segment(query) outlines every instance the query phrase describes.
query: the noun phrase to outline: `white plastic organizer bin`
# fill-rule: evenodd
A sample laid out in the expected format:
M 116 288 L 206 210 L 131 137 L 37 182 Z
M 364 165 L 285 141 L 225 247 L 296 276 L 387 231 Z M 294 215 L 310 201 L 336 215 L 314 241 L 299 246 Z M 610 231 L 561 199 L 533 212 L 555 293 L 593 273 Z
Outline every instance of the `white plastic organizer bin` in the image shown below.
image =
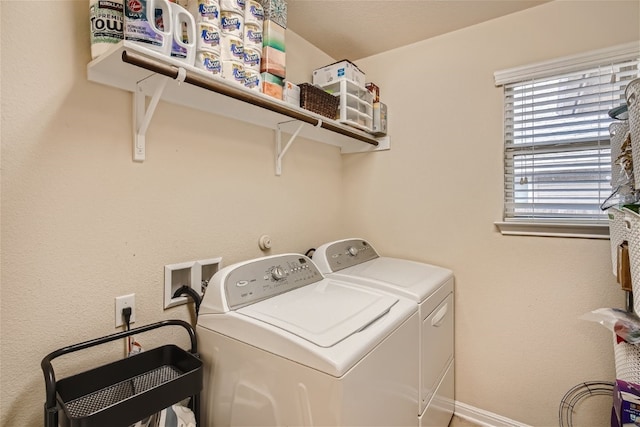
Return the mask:
M 631 275 L 634 304 L 633 310 L 636 314 L 640 313 L 640 215 L 633 211 L 627 208 L 623 208 L 624 214 L 624 219 L 629 250 L 629 260 L 631 267 Z

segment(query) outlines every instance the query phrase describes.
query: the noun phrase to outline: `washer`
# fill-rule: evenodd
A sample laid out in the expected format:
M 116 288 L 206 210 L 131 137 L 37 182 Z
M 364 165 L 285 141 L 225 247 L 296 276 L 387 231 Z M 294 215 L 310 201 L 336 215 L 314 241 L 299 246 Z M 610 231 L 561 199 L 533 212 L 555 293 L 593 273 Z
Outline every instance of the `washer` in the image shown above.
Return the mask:
M 420 426 L 447 426 L 454 412 L 454 299 L 453 295 L 454 281 L 452 270 L 408 260 L 380 256 L 365 239 L 353 238 L 327 243 L 317 248 L 313 255 L 313 260 L 323 274 L 336 279 L 377 289 L 383 289 L 400 296 L 412 299 L 417 306 L 413 309 L 420 315 L 420 328 L 419 333 L 420 353 L 418 361 L 419 371 L 419 381 L 417 414 Z
M 297 254 L 284 254 L 247 261 L 223 268 L 213 276 L 201 304 L 197 327 L 200 353 L 204 363 L 204 387 L 202 401 L 203 426 L 276 425 L 306 425 L 330 426 L 357 425 L 416 426 L 415 408 L 417 404 L 418 368 L 413 362 L 418 356 L 419 348 L 415 337 L 418 333 L 419 321 L 413 301 L 390 293 L 324 277 L 308 257 Z

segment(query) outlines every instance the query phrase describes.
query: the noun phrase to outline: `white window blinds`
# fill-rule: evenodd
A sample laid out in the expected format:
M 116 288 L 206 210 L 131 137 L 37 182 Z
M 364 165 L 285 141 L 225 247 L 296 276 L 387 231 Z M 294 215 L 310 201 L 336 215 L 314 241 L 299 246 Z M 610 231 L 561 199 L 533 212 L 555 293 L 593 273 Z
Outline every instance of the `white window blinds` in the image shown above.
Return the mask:
M 504 221 L 510 221 L 590 223 L 607 222 L 607 216 L 599 207 L 611 193 L 611 164 L 608 128 L 612 121 L 608 114 L 609 110 L 624 103 L 624 91 L 627 83 L 638 76 L 638 51 L 624 57 L 608 58 L 600 62 L 592 60 L 588 65 L 566 67 L 564 72 L 554 70 L 552 75 L 536 71 L 535 76 L 526 79 L 520 68 L 517 80 L 504 84 L 505 189 Z

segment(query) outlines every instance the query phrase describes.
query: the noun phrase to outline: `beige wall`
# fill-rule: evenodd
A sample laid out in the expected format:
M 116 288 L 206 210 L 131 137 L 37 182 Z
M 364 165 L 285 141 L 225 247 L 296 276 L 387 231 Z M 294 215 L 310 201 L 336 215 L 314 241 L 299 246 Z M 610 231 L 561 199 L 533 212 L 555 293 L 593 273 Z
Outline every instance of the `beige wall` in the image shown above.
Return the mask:
M 638 1 L 562 1 L 549 4 L 356 62 L 372 80 L 380 84 L 383 101 L 388 103 L 391 151 L 372 155 L 352 155 L 345 157 L 344 180 L 348 197 L 344 201 L 345 212 L 360 213 L 348 231 L 370 238 L 383 253 L 441 264 L 454 270 L 456 277 L 456 400 L 537 427 L 556 425 L 560 399 L 573 386 L 586 380 L 610 380 L 614 378 L 611 337 L 603 327 L 577 319 L 594 308 L 624 305 L 623 293 L 616 287 L 609 260 L 609 240 L 501 236 L 492 223 L 501 219 L 502 199 L 502 90 L 494 86 L 493 71 L 638 40 L 640 26 Z M 577 412 L 574 425 L 608 425 L 609 399 L 587 399 Z
M 307 141 L 296 142 L 285 159 L 283 176 L 273 176 L 273 132 L 161 102 L 148 132 L 147 162 L 140 164 L 131 162 L 131 94 L 86 81 L 86 63 L 90 60 L 87 29 L 88 2 L 1 2 L 2 165 L 0 423 L 3 427 L 41 425 L 44 385 L 38 364 L 45 353 L 73 342 L 113 332 L 113 297 L 135 291 L 139 325 L 167 318 L 191 318 L 185 307 L 162 310 L 163 265 L 222 255 L 224 264 L 262 255 L 257 246 L 258 235 L 269 232 L 275 242 L 273 252 L 303 251 L 317 243 L 350 235 L 367 236 L 384 253 L 446 265 L 457 273 L 456 368 L 457 400 L 532 425 L 555 425 L 560 398 L 573 384 L 590 379 L 612 379 L 613 371 L 609 334 L 600 327 L 576 319 L 593 308 L 623 304 L 622 293 L 615 288 L 608 263 L 608 241 L 570 239 L 501 237 L 492 224 L 500 218 L 502 195 L 501 91 L 492 84 L 495 70 L 638 39 L 638 2 L 558 2 L 357 62 L 382 89 L 383 100 L 389 104 L 392 151 L 374 154 L 341 156 L 336 148 Z M 292 33 L 286 34 L 291 79 L 308 81 L 311 70 L 332 60 Z M 61 372 L 67 372 L 69 363 L 89 364 L 87 356 L 61 361 Z M 589 412 L 592 422 L 606 407 L 601 403 Z M 164 338 L 156 334 L 142 343 L 150 345 Z M 39 31 L 23 31 L 26 24 L 35 22 Z
M 274 131 L 160 102 L 147 134 L 147 161 L 142 164 L 131 162 L 132 94 L 86 81 L 86 65 L 90 59 L 88 24 L 88 1 L 1 2 L 2 99 L 2 172 L 1 425 L 9 427 L 41 425 L 45 389 L 39 362 L 48 352 L 75 342 L 114 332 L 114 296 L 136 292 L 138 326 L 166 318 L 191 318 L 185 306 L 163 311 L 164 264 L 222 256 L 224 265 L 262 255 L 257 242 L 262 232 L 271 234 L 274 252 L 302 252 L 321 241 L 343 237 L 341 156 L 335 147 L 302 140 L 293 145 L 284 160 L 282 177 L 274 176 Z M 293 34 L 287 42 L 292 57 L 299 51 L 318 67 L 332 60 Z M 292 66 L 291 76 L 304 73 Z M 80 354 L 80 364 L 91 358 Z M 142 335 L 143 345 L 152 343 Z

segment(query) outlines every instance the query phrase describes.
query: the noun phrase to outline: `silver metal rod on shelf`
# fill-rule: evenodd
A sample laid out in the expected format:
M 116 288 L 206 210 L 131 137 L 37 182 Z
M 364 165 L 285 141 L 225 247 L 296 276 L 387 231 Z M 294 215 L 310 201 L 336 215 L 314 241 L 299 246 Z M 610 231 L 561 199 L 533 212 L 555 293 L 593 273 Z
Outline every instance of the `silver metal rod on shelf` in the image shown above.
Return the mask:
M 254 96 L 232 86 L 197 74 L 187 70 L 184 80 L 187 83 L 263 108 L 315 126 L 319 125 L 323 128 L 331 131 L 366 143 L 375 146 L 380 145 L 376 139 L 356 130 L 351 130 L 337 123 L 333 123 L 329 120 L 325 120 L 314 117 L 284 104 Z M 162 63 L 150 58 L 125 50 L 122 54 L 122 61 L 175 79 L 179 73 L 179 67 Z

